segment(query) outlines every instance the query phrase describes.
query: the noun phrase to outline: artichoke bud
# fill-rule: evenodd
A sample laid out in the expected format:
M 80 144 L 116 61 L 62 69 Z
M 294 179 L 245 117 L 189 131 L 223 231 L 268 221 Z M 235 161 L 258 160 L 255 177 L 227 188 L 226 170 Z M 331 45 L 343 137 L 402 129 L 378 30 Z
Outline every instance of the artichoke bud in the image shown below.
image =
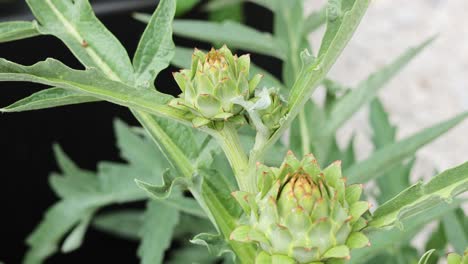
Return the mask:
M 468 248 L 466 249 L 465 250 L 463 256 L 459 255 L 455 253 L 449 253 L 447 256 L 447 263 L 450 264 L 468 264 Z
M 261 118 L 264 125 L 271 131 L 275 131 L 281 125 L 282 121 L 287 113 L 288 110 L 287 103 L 284 99 L 279 93 L 278 89 L 272 87 L 269 91 L 269 95 L 271 103 L 270 102 L 269 106 L 263 109 L 259 109 L 258 112 Z
M 250 60 L 249 55 L 243 55 L 239 57 L 233 55 L 227 47 L 224 46 L 218 50 L 214 49 L 206 53 L 196 49 L 192 56 L 192 60 L 191 69 L 182 69 L 181 71 L 174 73 L 174 78 L 182 92 L 178 98 L 172 100 L 169 104 L 174 107 L 187 111 L 188 115 L 195 127 L 205 126 L 211 122 L 231 120 L 237 122 L 241 122 L 245 119 L 239 113 L 244 109 L 231 101 L 235 98 L 241 97 L 245 100 L 249 100 L 253 97 L 254 91 L 260 80 L 261 76 L 259 75 L 249 79 Z
M 350 249 L 363 247 L 369 245 L 369 241 L 362 231 L 367 225 L 367 217 L 370 206 L 368 202 L 359 201 L 362 191 L 362 185 L 354 185 L 346 186 L 345 181 L 341 174 L 341 164 L 338 160 L 323 170 L 319 166 L 312 154 L 307 155 L 301 160 L 296 159 L 290 151 L 279 168 L 269 167 L 261 164 L 257 164 L 258 193 L 236 192 L 232 194 L 243 208 L 244 214 L 241 223 L 231 234 L 231 239 L 240 242 L 249 242 L 257 244 L 260 250 L 256 260 L 256 264 L 270 263 L 274 260 L 283 260 L 287 263 L 318 263 L 327 264 L 344 262 L 350 258 Z

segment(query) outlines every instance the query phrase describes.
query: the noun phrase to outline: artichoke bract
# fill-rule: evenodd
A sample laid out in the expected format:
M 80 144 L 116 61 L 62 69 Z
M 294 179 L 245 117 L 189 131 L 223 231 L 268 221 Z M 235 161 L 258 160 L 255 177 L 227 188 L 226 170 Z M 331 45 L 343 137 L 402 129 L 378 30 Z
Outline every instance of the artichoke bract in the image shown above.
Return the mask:
M 338 160 L 322 171 L 313 155 L 307 155 L 300 161 L 295 158 L 293 154 L 289 152 L 280 168 L 270 167 L 259 164 L 257 170 L 259 193 L 255 194 L 239 191 L 232 193 L 243 209 L 244 215 L 240 225 L 232 233 L 230 238 L 235 241 L 256 243 L 259 247 L 259 253 L 256 259 L 256 264 L 277 263 L 341 263 L 350 258 L 350 249 L 363 247 L 370 245 L 367 237 L 361 232 L 367 225 L 366 217 L 370 215 L 369 211 L 370 205 L 367 201 L 359 201 L 362 191 L 362 184 L 346 186 L 345 181 L 341 174 L 341 164 Z
M 466 249 L 465 250 L 463 256 L 456 254 L 457 253 L 452 253 L 448 254 L 447 259 L 447 264 L 468 264 L 468 248 Z
M 171 106 L 185 110 L 191 113 L 192 122 L 195 127 L 206 125 L 212 121 L 224 121 L 235 117 L 242 118 L 239 114 L 243 109 L 240 105 L 235 104 L 232 102 L 234 98 L 242 97 L 246 101 L 253 97 L 254 91 L 261 79 L 262 75 L 256 75 L 249 79 L 250 58 L 248 54 L 238 57 L 232 54 L 230 50 L 225 46 L 217 50 L 213 49 L 206 54 L 199 50 L 195 49 L 192 58 L 191 69 L 183 69 L 173 75 L 182 92 L 179 97 L 170 102 Z

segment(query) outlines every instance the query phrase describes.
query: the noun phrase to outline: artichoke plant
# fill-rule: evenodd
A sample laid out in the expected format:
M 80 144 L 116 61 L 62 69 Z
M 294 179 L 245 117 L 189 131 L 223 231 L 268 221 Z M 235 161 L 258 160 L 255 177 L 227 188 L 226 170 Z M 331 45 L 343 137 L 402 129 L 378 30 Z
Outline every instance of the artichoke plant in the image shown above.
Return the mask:
M 361 231 L 367 224 L 367 218 L 370 205 L 367 201 L 359 201 L 362 191 L 362 185 L 357 184 L 346 186 L 345 181 L 341 174 L 341 164 L 338 160 L 322 171 L 313 155 L 307 155 L 300 161 L 295 158 L 293 154 L 289 152 L 280 168 L 270 167 L 259 164 L 257 170 L 259 193 L 255 194 L 239 191 L 232 193 L 245 212 L 243 224 L 236 228 L 229 237 L 233 240 L 243 242 L 255 242 L 261 250 L 256 259 L 256 264 L 271 263 L 340 263 L 350 258 L 350 249 L 363 247 L 369 245 L 369 240 Z
M 196 48 L 192 56 L 191 69 L 183 69 L 173 75 L 182 92 L 179 97 L 171 101 L 170 105 L 187 111 L 191 117 L 194 127 L 199 127 L 207 124 L 213 121 L 224 121 L 228 119 L 243 120 L 242 116 L 238 114 L 244 109 L 239 105 L 233 103 L 233 100 L 240 97 L 246 101 L 252 98 L 256 87 L 260 81 L 262 76 L 258 74 L 249 79 L 250 58 L 248 54 L 238 57 L 232 53 L 225 45 L 218 50 L 213 48 L 206 54 Z

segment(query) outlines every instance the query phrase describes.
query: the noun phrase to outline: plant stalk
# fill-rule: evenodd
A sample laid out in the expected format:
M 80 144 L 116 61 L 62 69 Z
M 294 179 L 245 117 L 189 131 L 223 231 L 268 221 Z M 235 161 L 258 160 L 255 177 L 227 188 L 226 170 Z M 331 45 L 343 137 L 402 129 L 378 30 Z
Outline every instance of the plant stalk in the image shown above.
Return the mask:
M 224 127 L 220 130 L 215 135 L 229 162 L 232 168 L 240 190 L 255 193 L 256 191 L 256 182 L 255 178 L 250 175 L 249 170 L 249 165 L 247 156 L 245 153 L 240 141 L 239 136 L 235 128 L 229 122 L 225 122 Z

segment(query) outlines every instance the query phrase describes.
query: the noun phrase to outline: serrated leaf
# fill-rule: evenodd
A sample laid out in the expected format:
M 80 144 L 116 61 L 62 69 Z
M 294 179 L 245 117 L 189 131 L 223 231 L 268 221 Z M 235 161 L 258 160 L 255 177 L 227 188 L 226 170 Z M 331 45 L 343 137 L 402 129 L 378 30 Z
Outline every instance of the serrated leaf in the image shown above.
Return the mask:
M 37 30 L 36 26 L 33 22 L 25 21 L 14 21 L 10 22 L 0 22 L 0 43 L 17 40 L 36 36 L 40 34 Z
M 417 46 L 409 49 L 397 58 L 395 61 L 372 74 L 365 80 L 359 83 L 355 89 L 345 95 L 336 102 L 330 112 L 326 125 L 326 133 L 334 133 L 339 128 L 356 112 L 364 105 L 371 101 L 376 96 L 377 92 L 420 52 L 433 41 L 434 38 L 430 38 Z
M 125 49 L 120 43 L 95 16 L 91 6 L 87 0 L 66 1 L 56 0 L 27 0 L 28 5 L 39 23 L 38 30 L 41 34 L 48 34 L 53 35 L 62 40 L 78 59 L 81 62 L 87 67 L 95 67 L 100 69 L 110 78 L 128 83 L 132 83 L 134 78 L 132 65 Z
M 119 82 L 108 79 L 105 75 L 96 69 L 80 70 L 74 70 L 53 59 L 48 59 L 30 66 L 23 66 L 0 58 L 0 81 L 27 81 L 61 87 L 83 93 L 84 94 L 136 109 L 150 112 L 165 117 L 171 117 L 184 123 L 189 124 L 184 117 L 184 113 L 164 104 L 170 99 L 170 96 L 151 90 L 138 90 Z
M 54 87 L 37 92 L 10 105 L 3 108 L 2 109 L 3 112 L 17 112 L 35 110 L 55 107 L 69 105 L 85 103 L 90 102 L 95 102 L 100 100 L 93 97 L 81 94 L 74 91 L 64 89 L 60 88 Z
M 389 226 L 394 224 L 409 216 L 423 212 L 442 202 L 450 203 L 453 198 L 464 191 L 468 190 L 468 162 L 456 167 L 448 170 L 434 177 L 427 184 L 418 183 L 408 188 L 389 201 L 377 208 L 373 215 L 373 219 L 369 222 L 369 226 L 374 227 L 380 227 Z
M 142 264 L 150 264 L 163 263 L 163 260 L 166 249 L 168 249 L 171 243 L 174 229 L 179 220 L 179 213 L 173 208 L 164 205 L 155 201 L 149 201 L 147 205 L 147 209 L 143 218 L 144 222 L 141 231 L 142 240 L 138 249 L 138 255 L 140 258 Z
M 69 199 L 58 202 L 47 210 L 42 220 L 32 233 L 28 237 L 26 241 L 30 247 L 24 256 L 23 263 L 30 264 L 40 263 L 58 250 L 59 243 L 66 233 L 68 232 L 82 219 L 83 215 L 89 215 L 100 202 L 92 199 Z
M 101 231 L 106 232 L 121 238 L 138 241 L 140 238 L 139 234 L 141 227 L 143 223 L 143 211 L 134 209 L 127 209 L 118 211 L 106 213 L 96 216 L 93 221 L 92 224 L 93 227 Z
M 174 50 L 175 46 L 172 39 L 172 28 L 171 26 L 176 8 L 176 3 L 172 0 L 163 0 L 159 2 L 156 10 L 151 17 L 138 45 L 133 61 L 136 77 L 136 85 L 147 88 L 152 87 L 155 79 L 159 72 L 167 67 L 174 54 Z
M 427 144 L 433 140 L 458 124 L 468 116 L 468 112 L 457 115 L 458 116 L 425 129 L 407 138 L 382 148 L 373 153 L 368 159 L 358 162 L 344 172 L 348 179 L 348 183 L 363 183 L 380 176 L 397 164 L 412 156 L 418 149 Z
M 221 43 L 229 45 L 230 48 L 237 48 L 275 57 L 280 58 L 284 58 L 282 53 L 277 50 L 274 40 L 269 33 L 260 32 L 254 29 L 234 21 L 218 22 L 200 21 L 202 20 L 175 19 L 173 25 L 173 31 L 175 35 L 213 43 Z M 146 23 L 148 20 L 148 15 L 140 14 L 136 14 L 134 17 L 138 20 Z

